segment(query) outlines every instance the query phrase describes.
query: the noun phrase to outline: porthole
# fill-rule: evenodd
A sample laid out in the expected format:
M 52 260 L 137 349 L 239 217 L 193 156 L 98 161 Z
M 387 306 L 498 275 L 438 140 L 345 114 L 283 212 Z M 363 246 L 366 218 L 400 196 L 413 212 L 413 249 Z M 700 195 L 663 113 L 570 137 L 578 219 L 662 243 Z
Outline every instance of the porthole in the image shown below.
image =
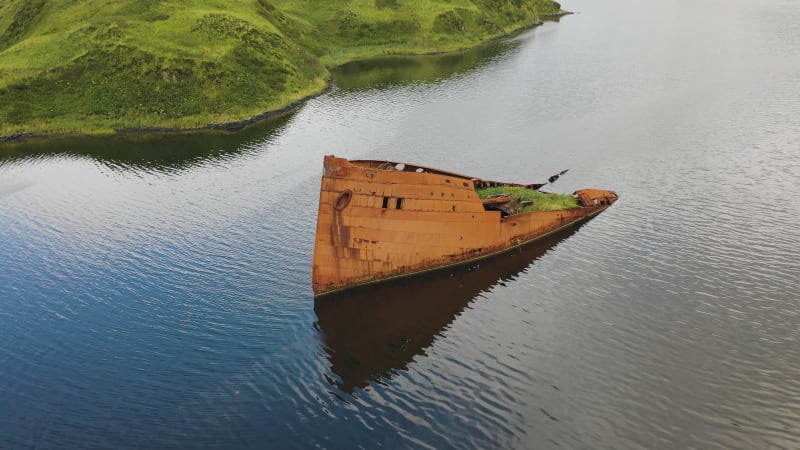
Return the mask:
M 353 194 L 351 190 L 345 190 L 339 194 L 335 201 L 334 201 L 333 205 L 336 210 L 340 211 L 347 207 L 352 199 Z

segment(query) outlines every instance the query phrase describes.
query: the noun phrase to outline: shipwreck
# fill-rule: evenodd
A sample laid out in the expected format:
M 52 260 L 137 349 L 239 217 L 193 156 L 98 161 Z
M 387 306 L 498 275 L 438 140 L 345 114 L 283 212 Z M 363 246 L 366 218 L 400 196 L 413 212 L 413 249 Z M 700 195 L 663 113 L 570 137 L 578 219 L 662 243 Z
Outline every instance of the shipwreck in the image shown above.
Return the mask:
M 468 263 L 491 257 L 532 242 L 595 216 L 619 199 L 615 191 L 596 189 L 581 189 L 570 195 L 540 192 L 544 184 L 520 184 L 492 181 L 437 169 L 400 162 L 372 160 L 349 160 L 330 155 L 324 157 L 312 268 L 312 286 L 315 297 L 364 285 Z

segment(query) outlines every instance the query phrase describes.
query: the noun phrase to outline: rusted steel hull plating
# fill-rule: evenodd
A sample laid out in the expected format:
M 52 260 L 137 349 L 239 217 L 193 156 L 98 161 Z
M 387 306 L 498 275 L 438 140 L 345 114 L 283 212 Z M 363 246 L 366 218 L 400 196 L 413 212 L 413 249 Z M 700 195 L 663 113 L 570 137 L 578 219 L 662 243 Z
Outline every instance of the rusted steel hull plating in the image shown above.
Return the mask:
M 575 191 L 580 207 L 555 211 L 541 211 L 503 216 L 500 211 L 487 209 L 475 190 L 476 186 L 510 185 L 537 188 L 541 186 L 494 182 L 430 168 L 386 161 L 351 161 L 326 155 L 321 186 L 312 272 L 313 291 L 316 296 L 371 283 L 469 262 L 491 256 L 532 241 L 598 214 L 619 198 L 613 191 L 590 189 Z

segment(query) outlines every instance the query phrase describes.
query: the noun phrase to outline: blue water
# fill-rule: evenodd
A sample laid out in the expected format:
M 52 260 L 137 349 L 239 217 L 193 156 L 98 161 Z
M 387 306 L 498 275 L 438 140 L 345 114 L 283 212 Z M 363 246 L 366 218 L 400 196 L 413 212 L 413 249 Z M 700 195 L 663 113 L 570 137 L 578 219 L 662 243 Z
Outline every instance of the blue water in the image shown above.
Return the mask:
M 578 13 L 502 43 L 454 57 L 382 60 L 337 71 L 337 87 L 295 112 L 239 133 L 68 138 L 0 145 L 0 448 L 113 448 L 212 447 L 310 448 L 800 448 L 800 237 L 797 186 L 800 175 L 800 3 L 703 0 L 687 5 L 677 0 L 648 4 L 626 0 L 602 3 L 574 0 L 563 6 Z M 330 153 L 353 158 L 389 158 L 507 181 L 538 182 L 567 167 L 571 171 L 550 189 L 565 193 L 584 186 L 615 189 L 622 200 L 585 226 L 521 253 L 464 270 L 358 292 L 315 305 L 309 281 L 322 155 Z

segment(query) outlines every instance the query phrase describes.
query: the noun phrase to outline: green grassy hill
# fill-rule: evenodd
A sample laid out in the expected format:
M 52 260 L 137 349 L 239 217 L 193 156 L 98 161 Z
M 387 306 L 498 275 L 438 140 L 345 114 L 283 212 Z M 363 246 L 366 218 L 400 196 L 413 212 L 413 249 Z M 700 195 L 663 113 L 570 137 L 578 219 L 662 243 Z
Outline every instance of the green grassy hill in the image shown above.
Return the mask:
M 359 58 L 391 53 L 420 53 L 460 49 L 538 22 L 541 15 L 560 13 L 560 5 L 550 0 L 249 0 L 230 2 L 203 0 L 3 0 L 0 4 L 0 136 L 29 132 L 107 132 L 122 128 L 192 127 L 243 120 L 267 111 L 279 109 L 325 88 L 329 68 Z

